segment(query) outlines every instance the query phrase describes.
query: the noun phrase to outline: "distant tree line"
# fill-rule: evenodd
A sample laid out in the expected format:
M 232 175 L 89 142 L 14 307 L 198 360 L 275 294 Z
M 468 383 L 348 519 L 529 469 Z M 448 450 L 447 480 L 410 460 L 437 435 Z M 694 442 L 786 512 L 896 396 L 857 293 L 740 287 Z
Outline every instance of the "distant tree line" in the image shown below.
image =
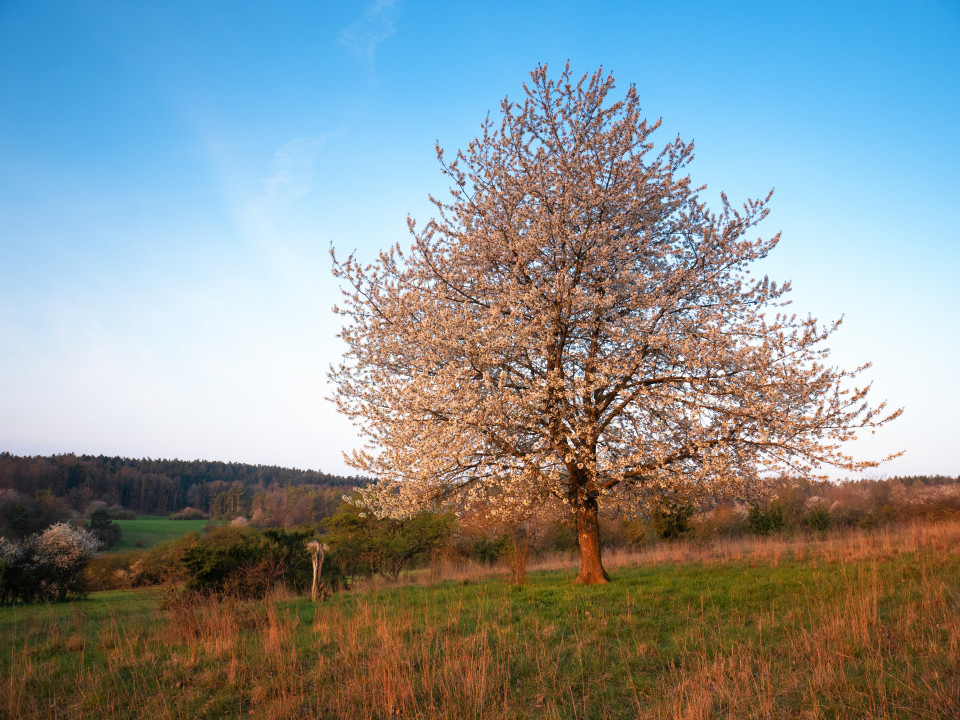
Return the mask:
M 145 515 L 169 515 L 189 507 L 215 518 L 253 516 L 263 518 L 265 524 L 297 524 L 316 521 L 333 513 L 347 490 L 365 483 L 363 478 L 338 476 L 311 470 L 200 460 L 163 460 L 65 454 L 61 455 L 23 457 L 4 452 L 0 454 L 0 536 L 25 537 L 75 513 L 82 513 L 93 503 L 99 502 Z

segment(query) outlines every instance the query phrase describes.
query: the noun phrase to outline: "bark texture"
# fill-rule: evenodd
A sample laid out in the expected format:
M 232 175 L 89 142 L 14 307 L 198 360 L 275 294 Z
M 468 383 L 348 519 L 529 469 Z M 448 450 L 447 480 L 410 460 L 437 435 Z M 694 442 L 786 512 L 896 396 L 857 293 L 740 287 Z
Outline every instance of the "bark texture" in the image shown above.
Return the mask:
M 609 582 L 610 577 L 603 567 L 601 559 L 600 548 L 598 513 L 597 503 L 595 499 L 591 503 L 589 499 L 576 512 L 576 519 L 578 542 L 581 558 L 580 570 L 574 583 L 581 584 L 599 584 Z

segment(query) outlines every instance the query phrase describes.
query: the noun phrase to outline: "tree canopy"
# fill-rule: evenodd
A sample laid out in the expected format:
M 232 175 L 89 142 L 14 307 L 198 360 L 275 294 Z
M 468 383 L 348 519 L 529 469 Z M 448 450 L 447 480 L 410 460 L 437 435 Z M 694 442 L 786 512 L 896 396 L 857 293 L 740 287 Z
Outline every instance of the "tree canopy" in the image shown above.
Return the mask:
M 899 414 L 867 403 L 868 387 L 853 382 L 868 365 L 846 371 L 829 365 L 826 341 L 838 326 L 784 311 L 789 285 L 750 275 L 750 266 L 770 253 L 780 238 L 753 238 L 752 229 L 767 216 L 770 195 L 735 206 L 722 194 L 719 209 L 709 209 L 685 171 L 695 148 L 678 137 L 656 149 L 653 137 L 661 123 L 644 120 L 635 86 L 613 101 L 614 78 L 600 71 L 575 79 L 568 65 L 556 80 L 542 65 L 533 71 L 520 102 L 503 99 L 499 122 L 487 117 L 480 134 L 451 160 L 436 146 L 442 171 L 452 182 L 449 199 L 431 198 L 437 214 L 422 227 L 407 219 L 413 242 L 407 253 L 397 244 L 365 266 L 352 255 L 334 261 L 334 273 L 344 284 L 344 361 L 330 371 L 339 408 L 356 422 L 369 445 L 347 457 L 353 467 L 380 480 L 363 492 L 368 507 L 381 514 L 411 514 L 427 503 L 482 504 L 508 515 L 530 515 L 548 503 L 565 503 L 576 518 L 581 555 L 579 582 L 603 582 L 607 577 L 600 560 L 597 514 L 601 506 L 651 509 L 701 498 L 742 496 L 775 472 L 815 473 L 826 464 L 854 471 L 877 463 L 855 460 L 842 446 L 860 430 L 878 426 Z

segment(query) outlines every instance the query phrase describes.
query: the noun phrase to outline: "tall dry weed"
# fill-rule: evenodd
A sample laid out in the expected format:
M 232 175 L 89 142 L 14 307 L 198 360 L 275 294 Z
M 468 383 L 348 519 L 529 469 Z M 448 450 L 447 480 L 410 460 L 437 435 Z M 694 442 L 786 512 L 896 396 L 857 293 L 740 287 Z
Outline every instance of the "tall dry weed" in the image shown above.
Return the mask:
M 628 565 L 639 564 L 664 583 L 678 571 L 731 583 L 737 573 L 752 573 L 752 579 L 781 578 L 768 604 L 736 605 L 756 589 L 733 581 L 726 590 L 679 580 L 669 587 L 687 595 L 678 598 L 638 583 L 608 597 L 604 588 L 574 589 L 563 579 L 514 589 L 501 582 L 477 584 L 490 567 L 438 567 L 420 577 L 435 588 L 373 587 L 314 604 L 281 592 L 256 603 L 187 596 L 161 606 L 143 623 L 113 615 L 95 620 L 87 610 L 67 611 L 51 622 L 28 620 L 15 624 L 3 661 L 0 715 L 13 718 L 116 718 L 254 717 L 281 720 L 300 718 L 624 718 L 863 718 L 960 717 L 960 522 L 834 534 L 822 539 L 780 538 L 655 546 L 638 553 L 611 553 L 607 564 L 629 578 Z M 557 555 L 544 563 L 572 574 L 571 558 Z

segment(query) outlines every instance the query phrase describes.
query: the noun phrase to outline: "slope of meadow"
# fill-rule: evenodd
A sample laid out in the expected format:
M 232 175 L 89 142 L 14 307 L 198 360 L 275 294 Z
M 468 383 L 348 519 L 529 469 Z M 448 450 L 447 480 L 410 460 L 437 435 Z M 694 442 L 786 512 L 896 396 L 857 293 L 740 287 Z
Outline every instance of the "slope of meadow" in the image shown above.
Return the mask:
M 516 588 L 498 577 L 464 576 L 445 580 L 441 571 L 420 584 L 360 589 L 317 603 L 282 595 L 247 603 L 165 597 L 161 592 L 102 592 L 74 605 L 0 608 L 0 713 L 9 718 L 97 718 L 466 718 L 960 718 L 960 520 L 811 540 L 738 541 L 709 546 L 673 545 L 632 557 L 611 557 L 615 581 L 607 586 L 571 586 L 572 570 L 561 561 L 531 574 L 530 583 Z
M 188 533 L 201 531 L 212 521 L 201 519 L 172 519 L 168 517 L 154 516 L 138 516 L 133 519 L 121 519 L 113 521 L 120 527 L 122 533 L 119 541 L 108 550 L 112 553 L 128 552 L 140 549 L 148 549 L 160 543 L 174 540 Z

